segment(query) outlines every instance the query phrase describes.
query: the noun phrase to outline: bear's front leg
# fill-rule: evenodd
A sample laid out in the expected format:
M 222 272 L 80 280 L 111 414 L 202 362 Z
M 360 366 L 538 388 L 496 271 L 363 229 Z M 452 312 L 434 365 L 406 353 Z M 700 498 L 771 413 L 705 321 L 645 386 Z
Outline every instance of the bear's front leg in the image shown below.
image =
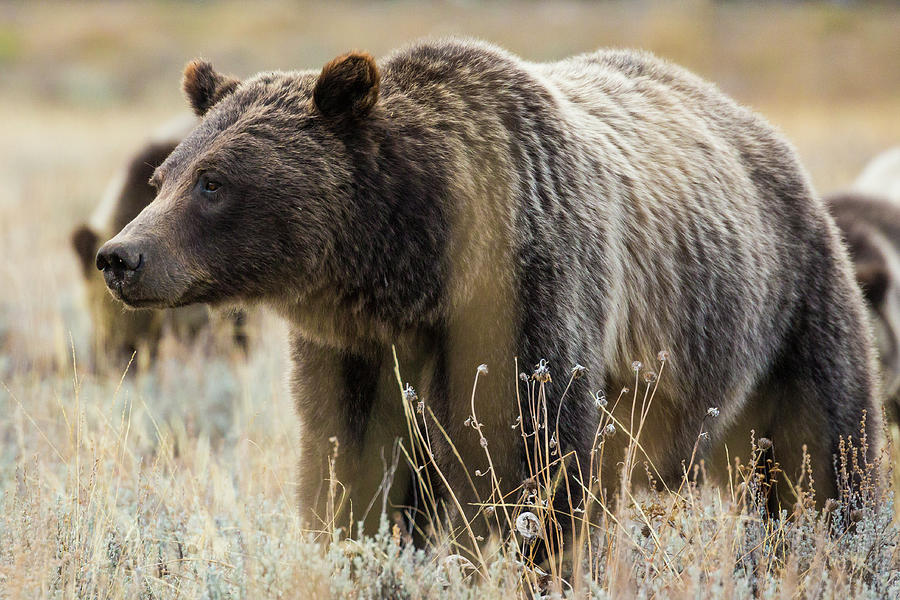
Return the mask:
M 301 515 L 305 526 L 313 530 L 328 532 L 339 526 L 347 533 L 356 533 L 357 524 L 362 522 L 364 531 L 371 534 L 378 530 L 382 513 L 404 512 L 408 499 L 411 473 L 399 447 L 399 439 L 408 437 L 402 397 L 393 368 L 391 348 L 371 348 L 366 351 L 339 349 L 315 343 L 296 334 L 292 342 L 293 386 L 301 429 L 299 496 Z
M 363 516 L 367 506 L 356 506 L 364 501 L 353 502 L 355 489 L 357 482 L 368 479 L 363 469 L 365 461 L 361 455 L 377 390 L 380 361 L 364 358 L 359 354 L 323 346 L 295 335 L 291 345 L 293 366 L 292 383 L 301 429 L 299 492 L 301 517 L 306 527 L 315 530 L 330 531 L 334 526 L 347 527 Z

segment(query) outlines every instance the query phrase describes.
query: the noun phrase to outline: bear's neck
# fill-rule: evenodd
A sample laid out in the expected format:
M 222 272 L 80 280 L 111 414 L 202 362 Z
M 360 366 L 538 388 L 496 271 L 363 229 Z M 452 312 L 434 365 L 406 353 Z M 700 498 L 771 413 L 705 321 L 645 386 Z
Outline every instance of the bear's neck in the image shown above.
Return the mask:
M 446 280 L 451 194 L 446 152 L 435 134 L 411 118 L 404 121 L 384 116 L 379 111 L 365 127 L 353 132 L 353 139 L 347 141 L 352 184 L 346 217 L 334 241 L 334 258 L 327 267 L 326 283 L 290 311 L 290 321 L 304 331 L 319 330 L 319 335 L 345 339 L 384 339 L 412 329 L 434 323 L 438 318 Z

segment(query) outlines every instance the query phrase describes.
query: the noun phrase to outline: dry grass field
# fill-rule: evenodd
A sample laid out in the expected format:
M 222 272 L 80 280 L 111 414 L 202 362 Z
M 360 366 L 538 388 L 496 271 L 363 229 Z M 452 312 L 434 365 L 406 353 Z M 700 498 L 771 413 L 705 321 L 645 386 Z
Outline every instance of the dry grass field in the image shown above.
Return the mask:
M 196 55 L 211 59 L 221 70 L 245 76 L 262 69 L 315 67 L 347 49 L 363 48 L 378 55 L 421 36 L 455 34 L 483 37 L 533 60 L 550 60 L 602 46 L 644 47 L 695 70 L 768 117 L 794 142 L 818 190 L 824 193 L 846 186 L 869 158 L 900 141 L 900 6 L 890 3 L 852 7 L 813 4 L 673 3 L 501 2 L 329 4 L 291 3 L 1 3 L 0 18 L 0 598 L 506 598 L 540 593 L 613 598 L 895 598 L 900 597 L 900 535 L 892 522 L 891 498 L 874 493 L 856 508 L 831 516 L 800 507 L 791 521 L 761 519 L 752 472 L 735 472 L 732 486 L 695 486 L 629 499 L 613 514 L 595 510 L 598 538 L 576 573 L 556 578 L 558 564 L 535 566 L 525 556 L 526 541 L 516 533 L 496 541 L 465 540 L 417 551 L 399 541 L 387 522 L 380 537 L 326 543 L 300 528 L 296 515 L 296 422 L 286 386 L 285 332 L 275 317 L 264 317 L 248 357 L 209 346 L 207 337 L 191 348 L 169 341 L 148 368 L 126 374 L 126 364 L 95 368 L 103 358 L 89 356 L 89 321 L 80 302 L 81 273 L 68 243 L 69 231 L 92 211 L 109 179 L 154 127 L 187 109 L 179 88 L 182 65 Z M 565 377 L 570 365 L 556 365 L 554 376 Z M 631 393 L 653 393 L 642 381 Z

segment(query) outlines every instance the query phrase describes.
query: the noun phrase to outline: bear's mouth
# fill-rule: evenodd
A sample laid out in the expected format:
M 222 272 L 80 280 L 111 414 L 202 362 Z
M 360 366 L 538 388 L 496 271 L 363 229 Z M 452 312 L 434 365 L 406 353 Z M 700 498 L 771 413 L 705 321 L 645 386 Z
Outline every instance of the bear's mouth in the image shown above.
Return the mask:
M 128 307 L 136 309 L 165 309 L 176 308 L 197 303 L 209 303 L 212 299 L 206 298 L 203 294 L 191 293 L 191 290 L 187 290 L 180 296 L 174 300 L 144 293 L 134 284 L 130 285 L 126 282 L 117 281 L 110 284 L 108 288 L 113 296 Z
M 128 307 L 137 309 L 154 308 L 160 309 L 169 307 L 169 304 L 159 299 L 140 296 L 131 291 L 126 291 L 128 288 L 121 282 L 116 282 L 111 285 L 108 288 L 113 296 Z
M 168 270 L 148 269 L 142 264 L 140 268 L 123 272 L 108 268 L 103 271 L 105 281 L 112 296 L 130 308 L 141 309 L 163 309 L 179 307 L 196 302 L 196 286 L 182 278 L 173 275 L 173 271 Z
M 107 287 L 113 297 L 128 307 L 136 309 L 145 309 L 149 308 L 162 309 L 171 307 L 174 305 L 164 299 L 152 294 L 146 294 L 139 282 L 135 281 L 127 277 L 125 278 L 111 278 L 107 283 Z

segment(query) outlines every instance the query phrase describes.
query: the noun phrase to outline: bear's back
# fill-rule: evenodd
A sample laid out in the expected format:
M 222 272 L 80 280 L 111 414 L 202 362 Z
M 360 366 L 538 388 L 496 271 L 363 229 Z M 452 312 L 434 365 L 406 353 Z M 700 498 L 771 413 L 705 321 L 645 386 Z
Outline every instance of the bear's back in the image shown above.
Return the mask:
M 574 108 L 583 122 L 587 116 L 613 127 L 665 130 L 680 150 L 699 145 L 709 158 L 715 153 L 726 153 L 740 161 L 742 165 L 754 164 L 771 152 L 778 154 L 777 166 L 805 178 L 789 144 L 774 127 L 754 112 L 731 99 L 714 84 L 681 67 L 645 51 L 626 49 L 603 49 L 557 62 L 531 65 L 532 70 L 545 79 L 546 83 L 556 89 L 566 105 Z M 765 160 L 774 166 L 777 161 Z M 714 144 L 709 149 L 703 144 Z
M 797 223 L 791 213 L 806 221 L 819 210 L 819 206 L 797 207 L 798 187 L 809 187 L 808 177 L 797 160 L 793 147 L 765 119 L 725 95 L 713 84 L 644 50 L 604 49 L 550 63 L 526 62 L 498 47 L 480 41 L 452 38 L 422 42 L 398 51 L 386 59 L 383 76 L 384 96 L 389 114 L 412 110 L 422 111 L 425 119 L 438 130 L 480 130 L 483 134 L 521 146 L 535 143 L 564 144 L 571 159 L 610 165 L 615 171 L 621 163 L 631 165 L 653 158 L 662 167 L 657 175 L 670 178 L 681 168 L 689 178 L 717 179 L 716 173 L 731 177 L 746 177 L 757 198 L 765 198 L 766 209 Z M 658 184 L 651 176 L 647 184 Z

